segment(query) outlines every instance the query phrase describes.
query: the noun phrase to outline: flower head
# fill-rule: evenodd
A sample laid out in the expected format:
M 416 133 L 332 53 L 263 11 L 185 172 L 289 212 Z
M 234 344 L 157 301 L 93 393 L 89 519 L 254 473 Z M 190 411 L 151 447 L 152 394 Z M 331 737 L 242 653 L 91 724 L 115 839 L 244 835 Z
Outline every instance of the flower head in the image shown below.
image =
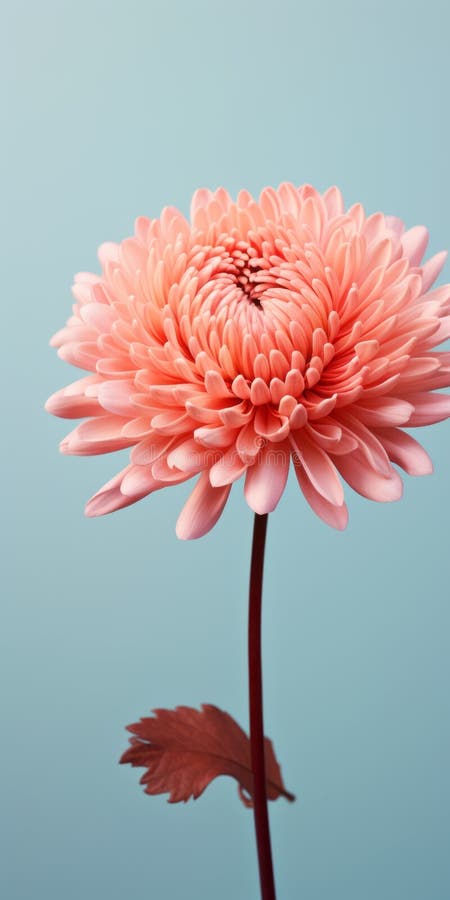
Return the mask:
M 180 538 L 196 538 L 212 528 L 223 510 L 232 484 L 245 475 L 245 497 L 251 509 L 261 514 L 274 510 L 283 492 L 291 462 L 306 501 L 325 522 L 342 530 L 348 521 L 341 476 L 355 491 L 372 500 L 391 501 L 400 498 L 403 484 L 392 462 L 414 476 L 431 472 L 431 461 L 422 447 L 401 428 L 435 423 L 450 416 L 450 396 L 433 391 L 450 385 L 450 353 L 432 349 L 450 336 L 450 285 L 429 291 L 447 256 L 442 252 L 422 264 L 429 234 L 421 225 L 406 231 L 400 219 L 378 213 L 367 217 L 358 203 L 346 211 L 338 188 L 332 187 L 322 195 L 310 186 L 281 185 L 277 190 L 266 188 L 258 200 L 241 190 L 235 203 L 224 189 L 197 191 L 193 198 L 190 223 L 176 208 L 165 208 L 159 219 L 138 218 L 134 237 L 100 246 L 101 275 L 82 273 L 75 278 L 73 315 L 52 341 L 62 359 L 91 373 L 50 397 L 46 409 L 59 416 L 85 419 L 61 442 L 62 453 L 88 456 L 131 447 L 130 463 L 88 502 L 85 513 L 93 517 L 124 507 L 165 486 L 200 476 L 178 520 L 177 532 Z

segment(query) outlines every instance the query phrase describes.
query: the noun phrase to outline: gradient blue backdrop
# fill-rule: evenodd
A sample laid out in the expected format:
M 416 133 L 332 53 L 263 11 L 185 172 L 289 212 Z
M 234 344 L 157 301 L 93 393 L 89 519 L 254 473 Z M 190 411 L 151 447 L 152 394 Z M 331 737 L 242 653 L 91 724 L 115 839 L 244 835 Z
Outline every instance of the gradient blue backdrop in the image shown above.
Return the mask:
M 127 741 L 124 726 L 155 706 L 212 702 L 226 708 L 247 727 L 245 627 L 251 517 L 237 485 L 220 524 L 202 541 L 184 544 L 174 537 L 175 518 L 190 487 L 173 488 L 107 519 L 85 520 L 83 502 L 124 463 L 117 456 L 88 459 L 60 457 L 56 447 L 70 424 L 49 417 L 41 410 L 47 396 L 75 375 L 46 344 L 69 314 L 72 273 L 96 268 L 97 244 L 130 235 L 137 214 L 158 215 L 163 205 L 174 204 L 187 211 L 192 190 L 201 185 L 258 190 L 284 180 L 341 186 L 349 204 L 360 199 L 370 212 L 380 209 L 431 228 L 431 252 L 450 245 L 448 5 L 443 2 L 251 2 L 52 0 L 17 2 L 3 4 L 1 80 L 8 116 L 1 141 L 3 188 L 2 431 L 5 565 L 1 631 L 2 759 L 0 894 L 7 900 L 187 900 L 256 900 L 258 892 L 251 814 L 240 806 L 234 782 L 220 778 L 198 802 L 176 807 L 141 794 L 136 771 L 116 765 Z M 276 743 L 287 786 L 298 794 L 298 804 L 273 803 L 271 819 L 280 900 L 442 900 L 449 897 L 450 604 L 449 593 L 450 423 L 421 432 L 437 469 L 432 478 L 407 479 L 402 503 L 379 506 L 349 495 L 350 525 L 345 535 L 332 532 L 311 514 L 293 481 L 270 523 L 264 617 L 266 728 Z

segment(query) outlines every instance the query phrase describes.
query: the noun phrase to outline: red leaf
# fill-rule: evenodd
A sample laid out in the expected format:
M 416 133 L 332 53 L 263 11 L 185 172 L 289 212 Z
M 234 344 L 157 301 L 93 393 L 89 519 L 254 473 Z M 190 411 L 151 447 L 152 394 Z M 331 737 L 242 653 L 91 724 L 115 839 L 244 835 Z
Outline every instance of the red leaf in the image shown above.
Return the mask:
M 174 710 L 156 709 L 153 717 L 142 718 L 138 723 L 128 726 L 128 730 L 135 736 L 130 739 L 130 746 L 120 759 L 120 763 L 129 763 L 135 767 L 144 767 L 146 771 L 140 780 L 148 794 L 170 793 L 169 802 L 173 803 L 198 798 L 213 779 L 224 774 L 233 777 L 238 781 L 241 800 L 247 806 L 252 806 L 253 775 L 251 768 L 250 740 L 234 719 L 227 713 L 212 705 L 205 704 L 199 709 L 181 706 Z M 296 798 L 285 789 L 279 764 L 276 759 L 271 740 L 265 737 L 265 752 L 268 799 L 275 800 L 281 795 L 291 801 Z

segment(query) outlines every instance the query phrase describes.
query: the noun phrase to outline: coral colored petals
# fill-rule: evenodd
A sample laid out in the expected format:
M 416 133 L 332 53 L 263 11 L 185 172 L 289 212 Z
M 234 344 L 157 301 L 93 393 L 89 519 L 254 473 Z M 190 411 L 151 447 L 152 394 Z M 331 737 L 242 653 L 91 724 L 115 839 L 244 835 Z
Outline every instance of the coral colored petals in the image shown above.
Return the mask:
M 248 465 L 248 461 L 243 461 L 234 448 L 232 448 L 223 454 L 212 466 L 209 473 L 211 484 L 216 487 L 227 485 L 232 483 L 237 480 L 246 472 Z
M 124 479 L 132 467 L 128 466 L 115 476 L 100 489 L 87 503 L 85 509 L 85 515 L 89 517 L 96 517 L 108 514 L 116 510 L 126 507 L 144 497 L 148 492 L 147 490 L 129 497 L 124 495 L 121 491 L 121 486 Z
M 256 411 L 254 419 L 254 426 L 255 432 L 263 438 L 275 443 L 281 442 L 288 436 L 290 429 L 289 419 L 285 416 L 284 417 L 274 413 L 268 407 L 259 407 Z
M 385 428 L 381 429 L 377 429 L 377 436 L 387 453 L 391 461 L 403 468 L 410 475 L 415 476 L 431 474 L 433 470 L 433 465 L 431 460 L 424 448 L 413 438 L 405 432 L 397 428 Z
M 152 476 L 151 468 L 147 466 L 139 466 L 133 465 L 130 466 L 121 483 L 120 488 L 122 494 L 127 497 L 134 498 L 138 498 L 156 490 L 164 486 L 164 483 L 159 481 Z
M 110 332 L 113 324 L 118 318 L 118 313 L 113 307 L 103 303 L 90 303 L 83 306 L 80 312 L 80 318 L 91 328 L 98 334 L 106 333 Z
M 210 469 L 213 464 L 220 458 L 220 452 L 216 449 L 206 449 L 202 447 L 193 439 L 189 439 L 184 442 L 177 445 L 167 456 L 167 462 L 170 468 L 174 468 L 186 473 L 194 474 L 206 468 Z
M 291 435 L 291 445 L 315 490 L 326 500 L 333 505 L 342 505 L 344 498 L 343 488 L 335 467 L 327 453 L 310 440 L 306 433 L 300 432 Z
M 328 453 L 339 454 L 347 453 L 357 448 L 358 444 L 357 440 L 345 431 L 339 426 L 331 422 L 325 422 L 307 426 L 306 432 L 316 446 L 320 447 Z
M 400 476 L 393 468 L 388 476 L 382 475 L 370 466 L 366 458 L 361 451 L 355 451 L 349 455 L 336 457 L 335 464 L 344 479 L 356 492 L 369 499 L 379 502 L 389 502 L 397 500 L 402 496 L 403 485 Z
M 151 466 L 151 471 L 152 475 L 157 481 L 165 484 L 165 485 L 181 483 L 191 478 L 195 473 L 190 472 L 186 473 L 179 470 L 173 467 L 169 466 L 167 456 L 160 456 Z
M 98 368 L 99 350 L 96 342 L 92 341 L 72 341 L 61 345 L 58 350 L 58 356 L 63 360 L 73 366 L 89 371 L 95 372 Z
M 203 472 L 178 518 L 176 529 L 177 536 L 184 540 L 198 538 L 204 535 L 213 528 L 222 513 L 230 491 L 231 485 L 216 488 L 211 485 L 208 472 Z
M 407 399 L 414 406 L 414 411 L 408 422 L 408 426 L 422 426 L 436 423 L 447 419 L 450 415 L 450 395 L 434 393 L 419 392 L 412 394 L 408 394 Z
M 101 405 L 106 411 L 122 417 L 135 417 L 139 414 L 140 410 L 138 406 L 132 402 L 131 397 L 135 391 L 134 381 L 130 380 L 115 380 L 107 381 L 107 380 L 100 383 L 98 391 L 98 400 Z
M 184 438 L 181 436 L 176 437 L 163 435 L 156 432 L 150 431 L 148 435 L 137 443 L 131 451 L 130 456 L 131 462 L 136 465 L 151 465 L 163 455 L 164 455 L 180 441 Z
M 248 504 L 253 511 L 261 515 L 272 512 L 276 507 L 284 490 L 288 476 L 290 457 L 288 448 L 268 445 L 262 449 L 252 466 L 247 469 L 244 492 Z
M 202 446 L 222 449 L 234 444 L 240 432 L 239 429 L 229 428 L 225 426 L 218 425 L 216 426 L 205 426 L 194 429 L 194 438 Z
M 419 266 L 427 247 L 429 238 L 428 230 L 422 226 L 416 226 L 403 234 L 402 239 L 402 248 L 404 253 L 409 259 L 411 266 Z
M 253 422 L 250 422 L 239 430 L 236 440 L 236 450 L 243 463 L 251 464 L 265 443 L 265 439 L 261 435 L 256 432 Z
M 422 290 L 424 294 L 431 286 L 439 275 L 446 261 L 448 255 L 447 251 L 441 251 L 434 256 L 422 266 Z
M 389 477 L 391 470 L 389 459 L 382 445 L 379 441 L 374 432 L 368 428 L 355 417 L 346 412 L 341 412 L 339 419 L 343 432 L 357 441 L 357 447 L 368 461 L 369 465 L 385 477 Z
M 51 346 L 57 348 L 63 348 L 64 346 L 73 344 L 82 349 L 82 345 L 90 343 L 92 347 L 96 349 L 97 332 L 82 322 L 76 317 L 62 329 L 53 336 L 50 342 Z M 58 354 L 64 359 L 65 350 Z
M 157 432 L 164 435 L 170 435 L 172 436 L 185 433 L 192 424 L 191 417 L 179 409 L 175 409 L 159 413 L 151 419 L 151 427 Z
M 346 210 L 338 187 L 330 187 L 322 196 L 313 186 L 284 183 L 277 188 L 265 188 L 257 200 L 243 189 L 235 200 L 224 190 L 199 189 L 193 196 L 190 221 L 173 207 L 165 207 L 159 219 L 138 218 L 133 237 L 100 247 L 101 274 L 78 273 L 73 288 L 75 303 L 66 324 L 50 341 L 62 359 L 93 374 L 50 396 L 46 408 L 57 416 L 85 419 L 61 444 L 62 453 L 89 455 L 130 448 L 131 472 L 96 495 L 90 509 L 111 510 L 124 505 L 121 488 L 136 495 L 155 484 L 174 484 L 202 472 L 195 498 L 204 492 L 208 509 L 245 473 L 248 504 L 258 510 L 273 508 L 284 490 L 288 458 L 292 453 L 301 490 L 315 513 L 334 527 L 344 528 L 347 516 L 339 472 L 355 490 L 376 501 L 400 497 L 401 482 L 392 462 L 415 474 L 427 474 L 431 465 L 425 452 L 399 428 L 435 423 L 450 417 L 450 396 L 433 392 L 450 387 L 450 354 L 434 349 L 450 336 L 450 284 L 431 289 L 445 262 L 445 252 L 424 260 L 429 233 L 422 225 L 406 229 L 401 219 L 378 212 L 368 216 L 360 203 Z M 190 531 L 182 517 L 182 533 Z
M 338 530 L 345 530 L 348 520 L 348 512 L 345 502 L 340 505 L 335 505 L 326 500 L 313 486 L 301 464 L 294 460 L 294 468 L 299 485 L 305 498 L 315 513 L 328 525 Z
M 101 416 L 94 418 L 88 419 L 76 427 L 60 444 L 60 449 L 63 454 L 70 455 L 96 455 L 126 448 L 135 443 L 135 439 L 123 437 L 122 428 L 128 424 L 128 420 L 114 416 Z
M 255 407 L 270 402 L 270 392 L 268 386 L 262 379 L 258 377 L 252 382 L 250 390 L 250 400 Z
M 375 427 L 392 425 L 394 426 L 408 423 L 414 410 L 414 406 L 411 403 L 401 399 L 388 397 L 381 397 L 364 401 L 363 397 L 353 406 L 352 413 L 360 422 L 367 426 Z
M 220 421 L 227 427 L 232 428 L 239 428 L 243 426 L 253 419 L 254 415 L 254 411 L 247 401 L 243 401 L 243 402 L 232 407 L 219 410 L 218 413 Z
M 56 416 L 72 419 L 101 415 L 105 412 L 100 405 L 95 397 L 87 396 L 81 388 L 79 393 L 70 390 L 71 386 L 55 392 L 47 401 L 45 405 L 46 411 Z M 80 382 L 86 381 L 81 379 Z

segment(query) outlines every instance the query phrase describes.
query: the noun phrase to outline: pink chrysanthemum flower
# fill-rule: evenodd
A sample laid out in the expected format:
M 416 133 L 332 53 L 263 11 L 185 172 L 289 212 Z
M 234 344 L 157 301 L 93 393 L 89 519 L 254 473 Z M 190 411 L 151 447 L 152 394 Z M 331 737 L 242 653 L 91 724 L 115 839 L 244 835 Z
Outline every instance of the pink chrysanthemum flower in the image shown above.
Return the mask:
M 130 463 L 87 503 L 86 513 L 93 517 L 124 507 L 167 485 L 200 475 L 176 525 L 179 538 L 196 538 L 206 533 L 220 517 L 232 484 L 245 474 L 245 496 L 250 508 L 261 515 L 274 510 L 283 492 L 291 461 L 305 499 L 326 523 L 343 530 L 348 520 L 341 477 L 355 490 L 371 500 L 390 501 L 400 498 L 403 484 L 392 462 L 414 476 L 430 473 L 433 466 L 425 450 L 401 428 L 435 423 L 450 416 L 450 396 L 432 391 L 450 385 L 450 353 L 432 349 L 450 336 L 450 284 L 428 292 L 446 260 L 443 252 L 422 264 L 429 234 L 422 226 L 405 231 L 401 220 L 378 213 L 367 218 L 359 203 L 345 212 L 340 192 L 335 186 L 321 195 L 310 186 L 265 188 L 257 202 L 244 190 L 234 203 L 225 190 L 195 192 L 190 223 L 174 208 L 165 208 L 159 220 L 137 219 L 135 237 L 100 247 L 101 275 L 79 273 L 74 284 L 74 315 L 52 341 L 64 360 L 92 373 L 49 398 L 47 410 L 65 418 L 88 417 L 61 442 L 62 453 L 81 455 L 99 454 L 131 447 Z

